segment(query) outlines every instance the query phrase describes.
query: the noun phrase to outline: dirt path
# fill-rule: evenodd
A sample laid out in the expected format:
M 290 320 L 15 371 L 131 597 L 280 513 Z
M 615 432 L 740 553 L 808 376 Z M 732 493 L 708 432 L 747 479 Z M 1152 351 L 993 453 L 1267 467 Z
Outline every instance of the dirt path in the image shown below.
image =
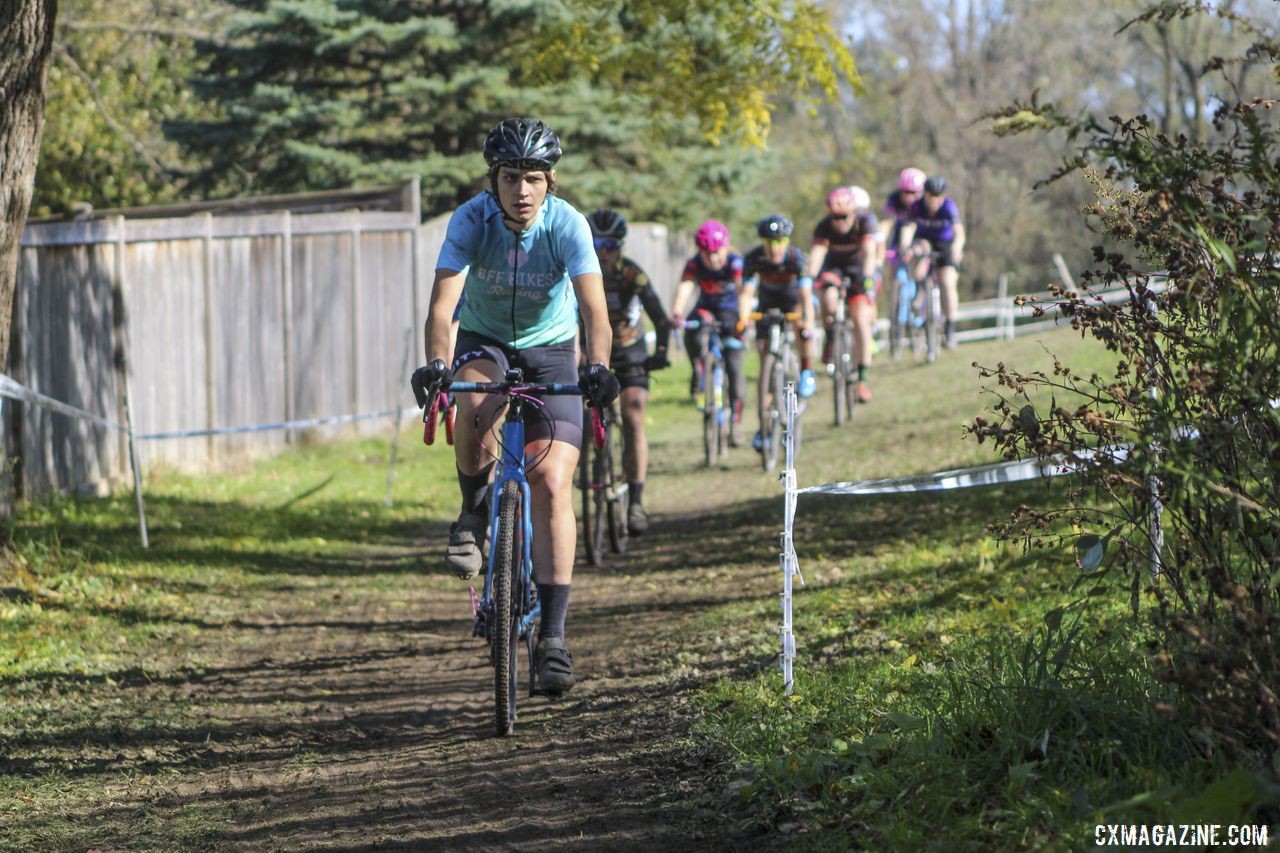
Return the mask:
M 467 584 L 426 570 L 416 555 L 439 548 L 425 540 L 351 554 L 353 564 L 401 581 L 362 586 L 357 571 L 300 573 L 295 587 L 274 592 L 248 615 L 207 631 L 195 657 L 218 662 L 208 670 L 126 675 L 58 689 L 82 690 L 97 719 L 48 743 L 28 744 L 28 771 L 59 765 L 70 779 L 106 782 L 91 799 L 71 802 L 63 814 L 30 817 L 97 827 L 96 849 L 392 850 L 545 849 L 549 846 L 581 850 L 718 850 L 750 847 L 717 817 L 703 757 L 688 751 L 691 687 L 734 669 L 769 664 L 742 660 L 732 638 L 694 631 L 695 619 L 712 606 L 742 598 L 767 599 L 777 590 L 776 568 L 768 563 L 723 569 L 724 546 L 748 518 L 666 518 L 622 560 L 603 570 L 579 569 L 568 631 L 581 684 L 561 699 L 522 696 L 516 734 L 506 739 L 493 738 L 492 675 L 480 641 L 470 637 Z M 137 714 L 145 708 L 168 709 L 154 726 L 110 718 L 112 713 Z

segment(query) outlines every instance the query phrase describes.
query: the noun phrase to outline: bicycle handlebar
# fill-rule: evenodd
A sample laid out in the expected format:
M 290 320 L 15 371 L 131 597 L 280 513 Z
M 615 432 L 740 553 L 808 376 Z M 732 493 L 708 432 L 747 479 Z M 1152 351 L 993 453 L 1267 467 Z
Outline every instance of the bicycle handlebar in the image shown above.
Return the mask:
M 800 312 L 792 312 L 782 313 L 775 309 L 767 312 L 752 312 L 749 316 L 750 320 L 758 321 L 773 316 L 779 317 L 786 320 L 793 321 L 802 319 L 804 315 Z
M 510 396 L 516 394 L 534 394 L 548 396 L 582 396 L 582 388 L 576 383 L 533 384 L 505 379 L 487 382 L 451 381 L 442 384 L 440 388 L 431 392 L 427 404 L 424 408 L 424 443 L 430 446 L 434 443 L 440 400 L 444 392 L 499 394 Z M 595 447 L 600 450 L 604 445 L 605 435 L 602 415 L 598 407 L 589 404 L 592 416 L 592 436 Z M 453 429 L 448 429 L 450 437 Z

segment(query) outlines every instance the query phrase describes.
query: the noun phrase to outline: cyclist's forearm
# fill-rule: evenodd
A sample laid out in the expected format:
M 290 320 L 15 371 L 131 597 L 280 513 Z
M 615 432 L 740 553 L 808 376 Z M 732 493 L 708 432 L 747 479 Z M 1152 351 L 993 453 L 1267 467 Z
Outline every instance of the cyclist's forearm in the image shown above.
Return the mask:
M 574 278 L 573 282 L 577 294 L 583 326 L 586 332 L 586 343 L 585 350 L 588 362 L 608 365 L 610 361 L 612 342 L 612 331 L 609 321 L 601 276 L 594 274 L 584 274 Z
M 452 318 L 462 292 L 465 276 L 457 272 L 448 270 L 437 270 L 432 292 L 429 311 L 425 326 L 425 335 L 426 357 L 428 361 L 439 359 L 448 364 L 452 361 Z
M 683 316 L 687 312 L 689 295 L 691 294 L 695 286 L 694 282 L 686 280 L 680 282 L 677 286 L 672 308 L 673 315 Z
M 820 273 L 827 254 L 827 246 L 819 244 L 812 247 L 808 261 L 807 275 L 811 278 L 815 278 Z

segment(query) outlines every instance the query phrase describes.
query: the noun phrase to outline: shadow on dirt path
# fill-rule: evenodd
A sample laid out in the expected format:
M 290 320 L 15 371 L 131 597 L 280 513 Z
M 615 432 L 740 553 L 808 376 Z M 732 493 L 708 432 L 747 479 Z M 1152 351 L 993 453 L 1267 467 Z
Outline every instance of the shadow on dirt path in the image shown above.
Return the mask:
M 7 738 L 1 765 L 8 776 L 93 786 L 95 797 L 72 801 L 56 814 L 36 811 L 22 821 L 30 835 L 48 829 L 51 849 L 404 850 L 723 850 L 749 847 L 702 805 L 708 801 L 706 760 L 689 750 L 690 698 L 696 685 L 744 665 L 730 653 L 691 654 L 689 649 L 710 648 L 692 627 L 698 615 L 721 603 L 776 594 L 775 568 L 767 563 L 707 574 L 703 567 L 725 563 L 725 545 L 750 515 L 730 520 L 708 516 L 656 521 L 652 532 L 606 569 L 578 568 L 568 634 L 581 683 L 563 698 L 520 695 L 520 715 L 513 737 L 493 737 L 492 673 L 481 641 L 471 637 L 467 584 L 434 572 L 416 555 L 440 550 L 434 542 L 418 541 L 373 549 L 362 557 L 369 570 L 407 579 L 367 586 L 352 571 L 317 572 L 307 588 L 269 590 L 251 614 L 204 625 L 195 658 L 218 662 L 204 669 L 25 679 L 30 688 L 61 696 L 80 709 L 61 725 Z M 692 526 L 713 532 L 689 538 Z M 84 829 L 67 836 L 67 822 Z

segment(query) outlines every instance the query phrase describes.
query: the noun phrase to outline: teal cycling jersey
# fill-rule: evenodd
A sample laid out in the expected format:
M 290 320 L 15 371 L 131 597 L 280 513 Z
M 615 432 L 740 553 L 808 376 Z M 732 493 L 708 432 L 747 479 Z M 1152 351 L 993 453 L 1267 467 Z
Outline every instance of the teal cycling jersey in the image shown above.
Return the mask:
M 485 190 L 461 205 L 451 216 L 436 269 L 465 273 L 464 298 L 459 318 L 460 328 L 481 335 L 516 350 L 549 345 L 572 339 L 577 335 L 578 305 L 570 278 L 601 271 L 586 218 L 567 202 L 549 193 L 534 220 L 519 235 L 504 224 L 501 207 L 493 194 Z

